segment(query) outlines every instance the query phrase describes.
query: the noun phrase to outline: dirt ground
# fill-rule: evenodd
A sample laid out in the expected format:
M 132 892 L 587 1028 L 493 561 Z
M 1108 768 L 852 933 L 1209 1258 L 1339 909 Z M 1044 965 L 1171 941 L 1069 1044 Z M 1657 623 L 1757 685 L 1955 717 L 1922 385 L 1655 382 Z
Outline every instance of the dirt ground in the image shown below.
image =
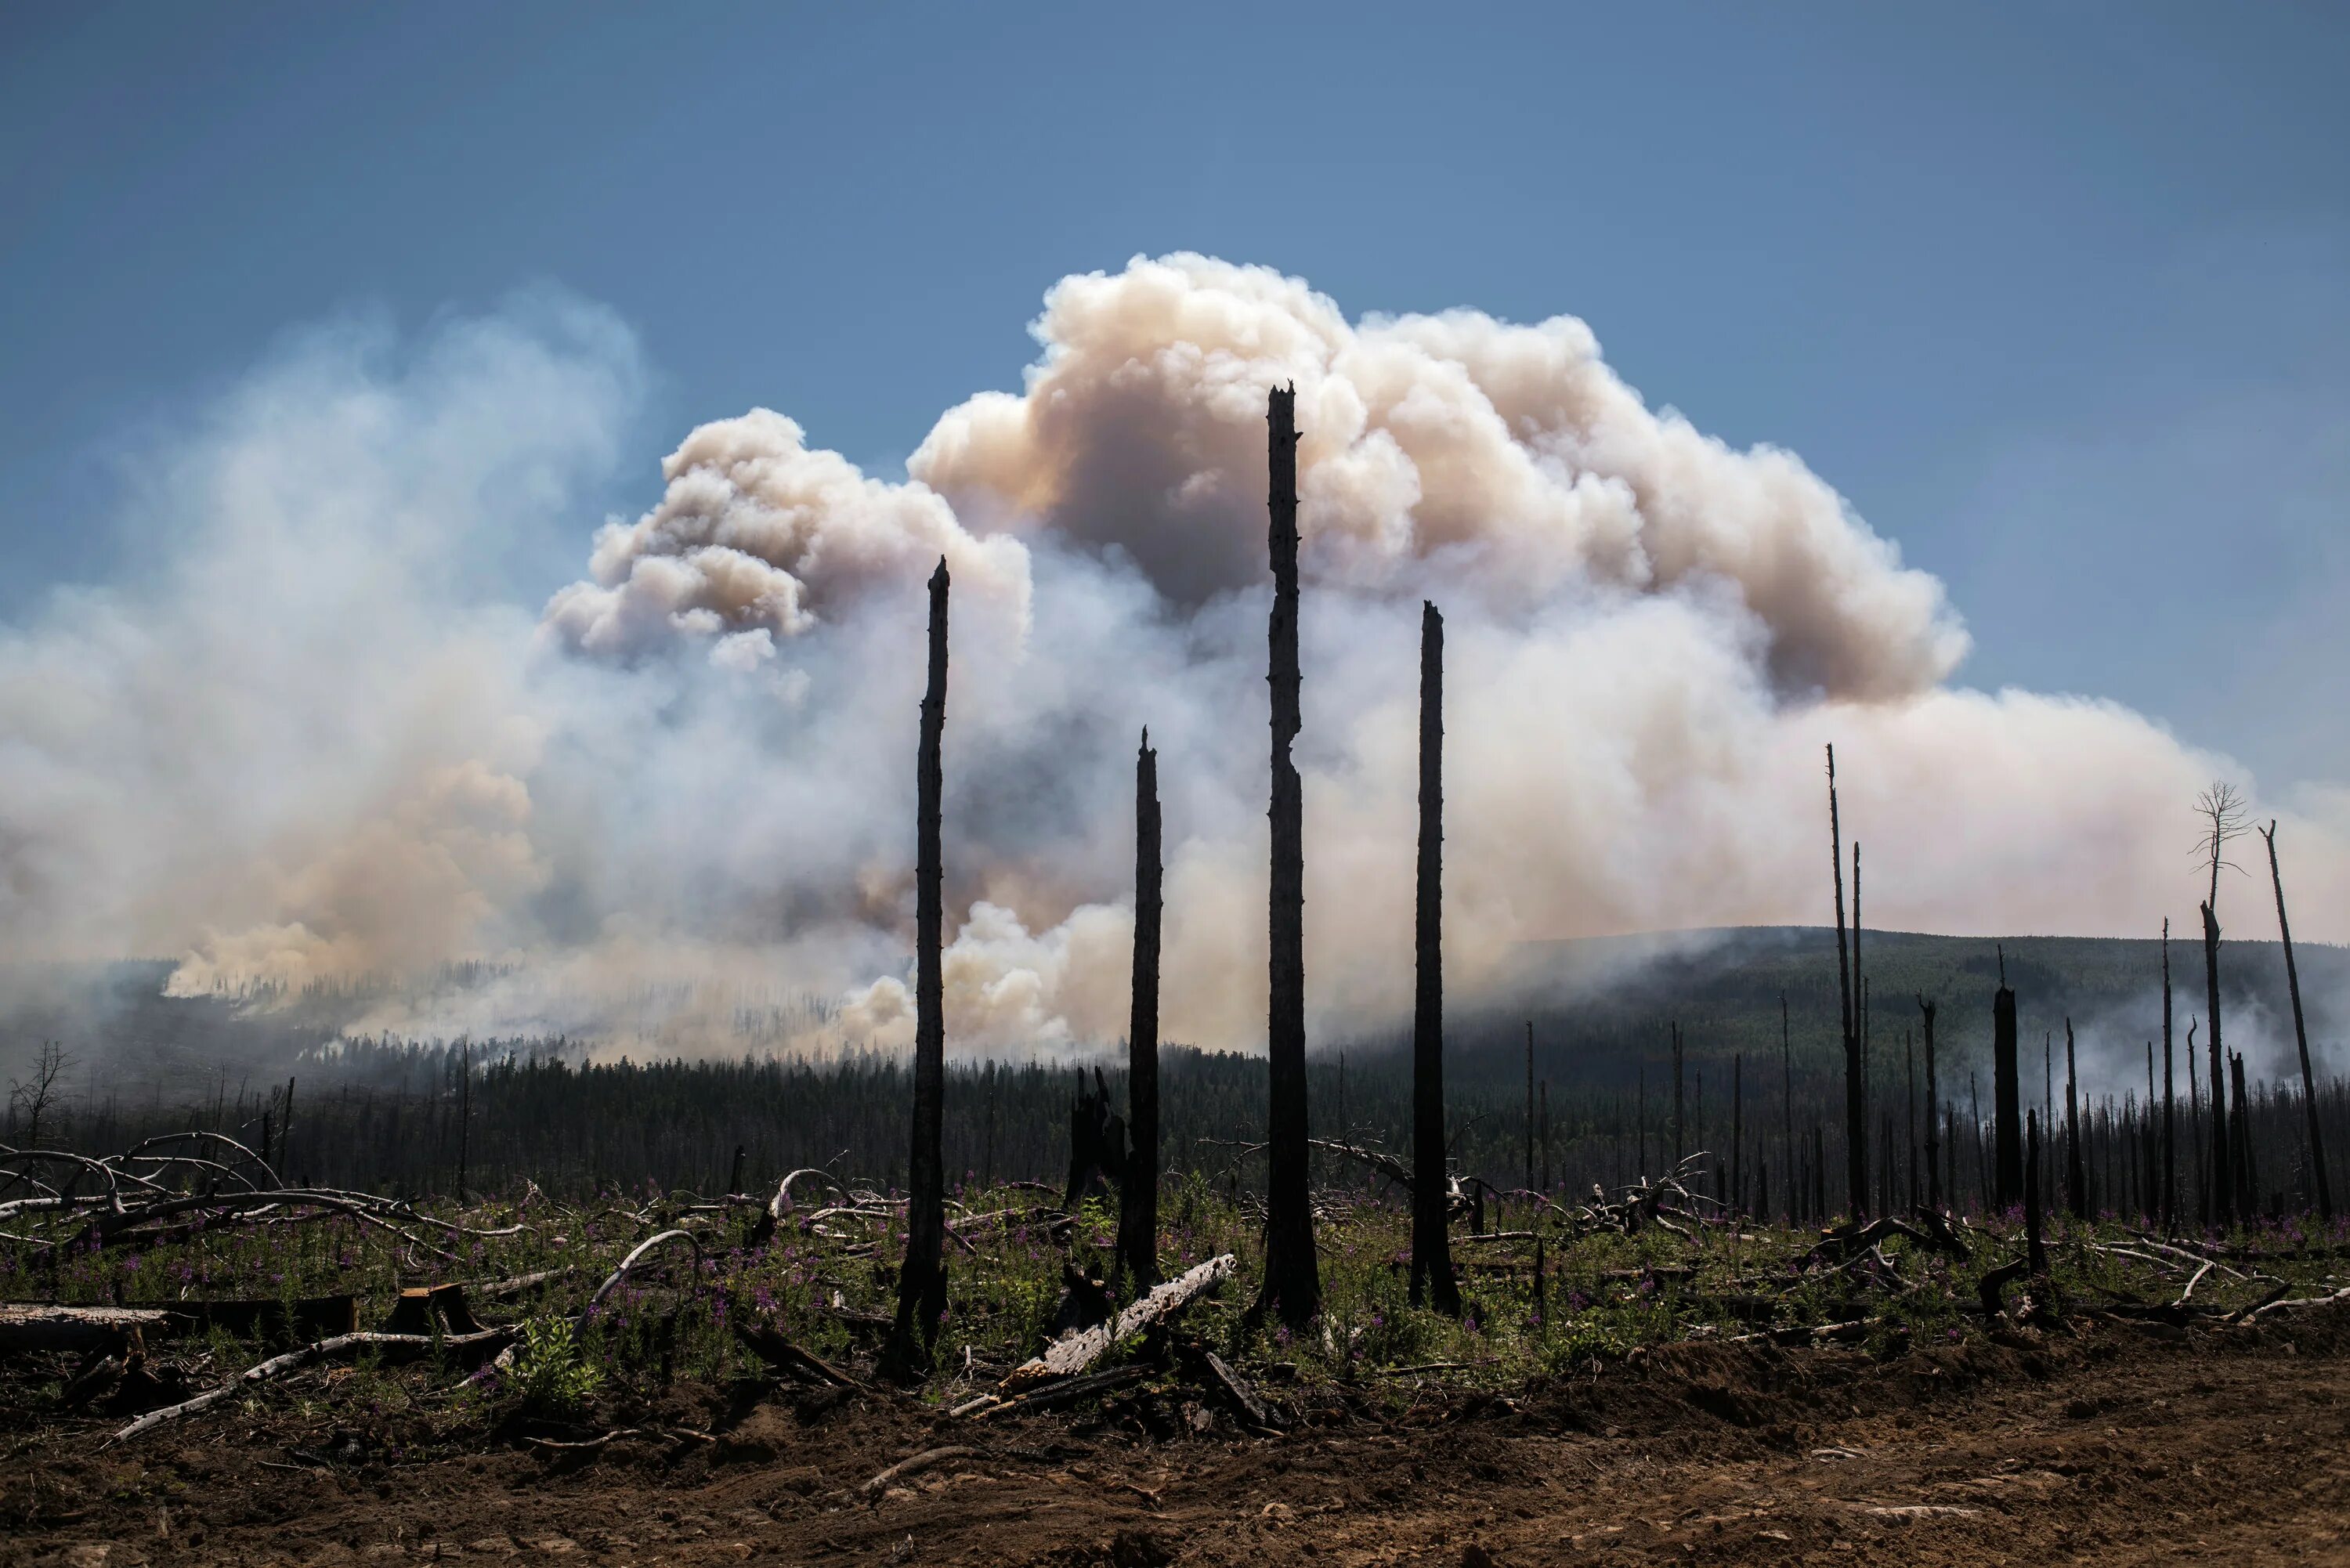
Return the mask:
M 98 1421 L 18 1439 L 0 1469 L 0 1563 L 13 1565 L 578 1559 L 616 1563 L 1166 1564 L 1681 1563 L 2140 1563 L 2350 1562 L 2350 1313 L 2325 1308 L 2276 1326 L 2194 1333 L 2114 1324 L 1922 1349 L 1883 1362 L 1859 1352 L 1681 1345 L 1510 1400 L 1429 1391 L 1400 1415 L 1342 1395 L 1314 1407 L 1287 1437 L 1249 1437 L 1178 1392 L 1090 1414 L 958 1423 L 878 1398 L 820 1410 L 777 1390 L 662 1415 L 713 1438 L 623 1438 L 595 1449 L 546 1450 L 501 1443 L 451 1457 L 408 1459 L 390 1435 L 345 1430 L 317 1389 L 307 1413 L 292 1393 L 260 1417 L 225 1409 L 111 1449 Z M 899 1459 L 945 1445 L 970 1449 L 875 1492 L 865 1483 Z

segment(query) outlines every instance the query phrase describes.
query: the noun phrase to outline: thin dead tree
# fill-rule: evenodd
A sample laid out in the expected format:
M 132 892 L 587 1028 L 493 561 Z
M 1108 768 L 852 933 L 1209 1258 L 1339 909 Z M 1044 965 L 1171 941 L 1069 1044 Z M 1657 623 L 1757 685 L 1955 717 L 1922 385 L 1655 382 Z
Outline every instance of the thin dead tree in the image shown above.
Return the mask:
M 1673 1113 L 1672 1116 L 1674 1168 L 1676 1174 L 1686 1154 L 1684 1130 L 1685 1099 L 1684 1052 L 1682 1036 L 1676 1021 L 1669 1023 L 1673 1070 Z
M 1783 1035 L 1783 1106 L 1784 1127 L 1783 1170 L 1788 1192 L 1788 1216 L 1791 1222 L 1794 1220 L 1800 1198 L 1794 1177 L 1797 1162 L 1793 1109 L 1792 1048 L 1787 997 L 1783 988 L 1781 992 Z
M 1156 781 L 1156 755 L 1144 728 L 1138 751 L 1136 787 L 1136 899 L 1128 1042 L 1129 1067 L 1128 1157 L 1121 1199 L 1118 1255 L 1141 1293 L 1159 1283 L 1156 1247 L 1159 1161 L 1159 1002 L 1162 908 L 1161 822 Z
M 2077 1085 L 2077 1067 L 2074 1030 L 2068 1015 L 2065 1019 L 2067 1036 L 2067 1085 L 2065 1127 L 2067 1194 L 2069 1206 L 2075 1219 L 2085 1220 L 2089 1213 L 2089 1200 L 2086 1188 L 2078 1116 Z
M 926 1375 L 946 1300 L 942 1138 L 943 1100 L 941 754 L 948 670 L 949 571 L 943 556 L 929 582 L 928 682 L 921 701 L 918 760 L 917 932 L 917 1021 L 909 1173 L 908 1240 L 899 1276 L 895 1321 L 884 1351 L 883 1366 L 895 1377 L 911 1379 Z
M 1907 1135 L 1908 1148 L 1907 1199 L 1908 1206 L 1914 1210 L 1919 1206 L 1919 1155 L 1918 1136 L 1916 1064 L 1914 1048 L 1909 1032 L 1904 1029 L 1904 1044 L 1906 1081 L 1905 1098 L 1908 1123 Z M 1928 1137 L 1931 1137 L 1930 1123 Z
M 2209 863 L 2210 890 L 2201 909 L 2206 971 L 2207 1012 L 2210 1021 L 2212 1133 L 2212 1218 L 2224 1225 L 2235 1217 L 2227 1093 L 2225 1086 L 2219 965 L 2221 929 L 2216 917 L 2217 891 L 2221 868 L 2237 869 L 2225 857 L 2228 846 L 2246 830 L 2246 810 L 2241 794 L 2227 781 L 2216 781 L 2198 796 L 2194 810 L 2206 825 L 2195 852 Z
M 1942 1141 L 1939 1131 L 1943 1122 L 1939 1090 L 1935 1041 L 1936 1003 L 1919 993 L 1917 998 L 1921 1012 L 1921 1027 L 1926 1067 L 1928 1108 L 1926 1150 L 1929 1208 L 1939 1211 L 1943 1206 L 1941 1165 Z
M 1733 1057 L 1733 1091 L 1732 1145 L 1729 1197 L 1733 1210 L 1743 1210 L 1745 1204 L 1742 1124 L 1742 1068 L 1743 1055 L 1742 1052 Z
M 2177 1186 L 2176 1154 L 2175 1075 L 2173 1050 L 2173 998 L 2168 950 L 2168 919 L 2163 921 L 2161 950 L 2162 988 L 2163 1104 L 2160 1221 L 2166 1235 L 2175 1231 Z
M 2003 1213 L 2022 1199 L 2025 1156 L 2018 1064 L 2016 996 L 2004 979 L 2003 950 L 2000 956 L 2000 984 L 1995 992 L 1993 1007 L 1995 1207 Z
M 2334 1217 L 2334 1207 L 2318 1115 L 2314 1074 L 2276 846 L 2276 825 L 2274 818 L 2262 832 L 2271 861 L 2281 940 L 2296 1033 L 2312 1179 L 2322 1218 L 2330 1223 Z
M 1300 700 L 1298 550 L 1295 384 L 1271 389 L 1268 399 L 1269 552 L 1275 589 L 1268 627 L 1271 760 L 1269 941 L 1267 1201 L 1264 1271 L 1258 1309 L 1271 1308 L 1292 1325 L 1309 1322 L 1320 1310 L 1320 1284 L 1309 1189 L 1309 1124 L 1305 1054 L 1303 918 L 1302 783 L 1291 752 L 1302 726 Z
M 1867 1110 L 1872 1099 L 1872 1075 L 1869 986 L 1862 961 L 1862 902 L 1860 843 L 1856 839 L 1852 846 L 1852 911 L 1851 940 L 1858 1087 L 1857 1102 L 1862 1111 L 1847 1130 L 1858 1146 L 1856 1168 L 1863 1172 L 1862 1196 L 1856 1200 L 1855 1218 L 1859 1220 L 1867 1210 L 1866 1186 Z
M 1449 1197 L 1444 1123 L 1441 939 L 1442 751 L 1442 619 L 1433 603 L 1424 603 L 1422 623 L 1414 1035 L 1411 1303 L 1421 1306 L 1431 1292 L 1436 1310 L 1458 1317 L 1461 1303 L 1449 1249 Z
M 1863 1133 L 1866 1107 L 1856 1014 L 1853 972 L 1857 952 L 1848 950 L 1844 903 L 1843 855 L 1833 746 L 1826 747 L 1841 1019 L 1841 1042 L 1845 1057 L 1847 1144 L 1846 1168 L 1848 1199 L 1855 1220 L 1861 1218 L 1866 1203 L 1866 1168 Z
M 1524 1047 L 1526 1094 L 1524 1106 L 1524 1187 L 1530 1190 L 1534 1187 L 1534 1159 L 1535 1108 L 1533 1022 L 1529 1019 L 1524 1022 Z

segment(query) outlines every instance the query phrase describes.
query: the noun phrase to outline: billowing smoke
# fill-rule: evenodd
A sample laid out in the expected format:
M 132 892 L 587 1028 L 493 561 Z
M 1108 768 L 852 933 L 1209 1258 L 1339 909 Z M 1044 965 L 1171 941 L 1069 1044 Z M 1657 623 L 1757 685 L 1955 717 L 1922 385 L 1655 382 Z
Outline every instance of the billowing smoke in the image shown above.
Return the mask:
M 1867 842 L 1869 922 L 1925 930 L 2151 935 L 2166 912 L 2189 929 L 2198 888 L 2188 803 L 2210 776 L 2243 773 L 2113 703 L 1950 685 L 1968 640 L 1944 595 L 1790 452 L 1730 450 L 1626 387 L 1575 318 L 1513 326 L 1473 312 L 1353 321 L 1299 279 L 1185 254 L 1065 281 L 1049 293 L 1023 392 L 981 394 L 941 416 L 897 482 L 867 474 L 764 409 L 693 430 L 664 462 L 659 500 L 596 533 L 587 575 L 530 613 L 490 582 L 504 542 L 578 526 L 573 496 L 617 461 L 640 375 L 628 335 L 598 311 L 557 302 L 446 327 L 418 354 L 331 333 L 255 379 L 158 472 L 138 566 L 109 587 L 62 594 L 0 644 L 0 858 L 8 944 L 20 956 L 182 953 L 175 986 L 420 972 L 449 960 L 488 960 L 502 978 L 360 1020 L 395 1028 L 650 1035 L 679 1048 L 735 1049 L 761 1006 L 799 1048 L 910 1040 L 911 768 L 925 575 L 944 556 L 956 583 L 947 760 L 949 1041 L 965 1054 L 1107 1042 L 1125 1023 L 1133 746 L 1149 725 L 1167 804 L 1166 1034 L 1212 1046 L 1262 1039 L 1265 936 L 1264 391 L 1294 380 L 1302 427 L 1308 996 L 1320 1035 L 1388 1022 L 1409 1007 L 1418 608 L 1433 597 L 1448 614 L 1448 963 L 1470 989 L 1528 940 L 1704 925 L 1819 921 L 1825 908 L 1821 743 L 1837 742 L 1848 829 Z M 2300 936 L 2350 936 L 2350 794 L 2307 788 L 2279 804 Z M 2264 898 L 2237 888 L 2230 934 L 2272 935 Z

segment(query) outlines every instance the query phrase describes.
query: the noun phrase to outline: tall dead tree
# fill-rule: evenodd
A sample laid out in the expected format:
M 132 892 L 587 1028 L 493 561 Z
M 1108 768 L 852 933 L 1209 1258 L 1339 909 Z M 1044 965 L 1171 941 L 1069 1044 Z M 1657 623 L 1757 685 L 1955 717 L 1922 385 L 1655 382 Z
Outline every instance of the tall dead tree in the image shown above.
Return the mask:
M 1684 1116 L 1685 1113 L 1683 1039 L 1676 1021 L 1669 1023 L 1673 1074 L 1673 1116 L 1672 1119 L 1675 1174 L 1685 1157 Z
M 2273 819 L 2262 832 L 2271 861 L 2281 940 L 2296 1033 L 2312 1179 L 2322 1218 L 2330 1223 L 2334 1214 L 2318 1115 L 2314 1081 L 2275 841 L 2276 824 Z
M 1532 1190 L 1534 1186 L 1534 1156 L 1535 1124 L 1533 1022 L 1529 1018 L 1524 1024 L 1525 1037 L 1524 1045 L 1526 1095 L 1525 1100 L 1524 1154 L 1524 1187 Z
M 2257 1164 L 2250 1136 L 2250 1105 L 2246 1091 L 2242 1054 L 2230 1052 L 2229 1056 L 2233 1092 L 2232 1115 L 2236 1120 L 2231 1141 L 2237 1162 L 2234 1176 L 2236 1212 L 2247 1220 L 2255 1216 L 2258 1192 Z
M 2077 1067 L 2074 1030 L 2068 1015 L 2065 1019 L 2067 1033 L 2067 1085 L 2065 1131 L 2067 1170 L 2067 1191 L 2069 1205 L 2075 1219 L 2086 1220 L 2090 1208 L 2085 1180 L 2078 1116 L 2077 1088 Z
M 918 759 L 917 931 L 917 1018 L 909 1177 L 908 1241 L 899 1275 L 896 1317 L 882 1360 L 892 1376 L 909 1379 L 926 1373 L 945 1303 L 942 1130 L 943 1077 L 941 751 L 948 674 L 949 571 L 943 556 L 929 581 L 928 680 L 921 702 Z
M 2211 1140 L 2210 1147 L 2210 1199 L 2206 1222 L 2226 1225 L 2233 1216 L 2229 1123 L 2220 1028 L 2218 963 L 2220 932 L 2211 903 L 2200 905 L 2207 977 L 2207 1010 L 2212 1024 L 2208 1042 L 2210 1068 Z
M 1145 728 L 1136 759 L 1136 898 L 1128 1040 L 1129 1069 L 1127 1179 L 1122 1186 L 1118 1257 L 1132 1276 L 1138 1292 L 1146 1292 L 1158 1282 L 1156 1244 L 1159 1174 L 1159 1001 L 1162 911 L 1160 808 L 1156 785 L 1156 758 Z
M 1833 745 L 1826 747 L 1842 1037 L 1846 1066 L 1847 1152 L 1846 1164 L 1848 1199 L 1853 1219 L 1859 1220 L 1866 1209 L 1866 1169 L 1865 1139 L 1866 1101 L 1856 1017 L 1854 975 L 1857 955 L 1856 929 L 1849 952 L 1845 916 L 1842 846 Z
M 1304 991 L 1302 784 L 1291 751 L 1301 728 L 1296 448 L 1294 384 L 1268 392 L 1269 552 L 1275 589 L 1268 627 L 1271 754 L 1268 1060 L 1268 1180 L 1264 1271 L 1259 1308 L 1273 1308 L 1287 1324 L 1303 1324 L 1320 1312 L 1320 1287 L 1309 1191 L 1309 1133 Z
M 2016 994 L 2005 982 L 2002 954 L 1993 1007 L 1995 1207 L 2004 1212 L 2022 1199 L 2025 1176 L 2022 1118 L 2018 1066 Z
M 1906 1081 L 1905 1096 L 1908 1126 L 1907 1134 L 1908 1149 L 1907 1201 L 1913 1210 L 1919 1206 L 1919 1170 L 1916 1087 L 1916 1066 L 1914 1050 L 1908 1030 L 1904 1030 L 1904 1043 Z M 1928 1136 L 1931 1137 L 1930 1124 Z
M 1729 1198 L 1733 1210 L 1743 1210 L 1745 1194 L 1743 1163 L 1742 1115 L 1742 1052 L 1733 1057 L 1733 1093 L 1732 1145 Z
M 2168 948 L 2168 920 L 2164 919 L 2161 945 L 2163 1080 L 2161 1149 L 2162 1187 L 2159 1211 L 2160 1224 L 2167 1234 L 2175 1230 L 2177 1186 L 2176 1150 L 2175 1078 L 2173 1050 L 2173 1001 Z
M 1783 1105 L 1784 1125 L 1783 1170 L 1786 1176 L 1789 1197 L 1788 1213 L 1791 1223 L 1796 1217 L 1795 1210 L 1801 1199 L 1794 1178 L 1797 1163 L 1793 1106 L 1791 1032 L 1786 994 L 1783 988 L 1781 996 L 1783 1033 Z
M 2198 796 L 2194 809 L 2205 826 L 2197 848 L 2199 855 L 2208 859 L 2210 878 L 2207 899 L 2201 907 L 2206 972 L 2207 1014 L 2210 1022 L 2212 1141 L 2212 1220 L 2223 1225 L 2235 1218 L 2229 1110 L 2224 1080 L 2219 967 L 2220 929 L 2216 914 L 2219 877 L 2221 868 L 2238 869 L 2226 857 L 2227 846 L 2245 831 L 2245 808 L 2241 795 L 2226 781 L 2216 781 Z
M 2042 1194 L 2038 1173 L 2041 1166 L 2041 1139 L 2037 1113 L 2032 1113 L 2029 1123 L 2029 1161 L 2025 1168 L 2023 1201 L 2025 1209 L 2029 1271 L 2035 1279 L 2044 1277 L 2048 1272 L 2043 1239 Z
M 1917 1000 L 1921 1011 L 1921 1028 L 1926 1065 L 1928 1110 L 1926 1147 L 1929 1208 L 1939 1210 L 1943 1205 L 1941 1166 L 1942 1140 L 1939 1130 L 1943 1124 L 1939 1090 L 1935 1041 L 1936 1003 L 1918 993 Z
M 1416 898 L 1416 981 L 1414 1023 L 1412 1248 L 1409 1294 L 1413 1305 L 1422 1305 L 1431 1292 L 1436 1310 L 1458 1317 L 1461 1303 L 1449 1249 L 1449 1190 L 1444 1129 L 1442 975 L 1441 971 L 1442 716 L 1442 619 L 1434 604 L 1424 602 L 1421 645 L 1418 866 Z

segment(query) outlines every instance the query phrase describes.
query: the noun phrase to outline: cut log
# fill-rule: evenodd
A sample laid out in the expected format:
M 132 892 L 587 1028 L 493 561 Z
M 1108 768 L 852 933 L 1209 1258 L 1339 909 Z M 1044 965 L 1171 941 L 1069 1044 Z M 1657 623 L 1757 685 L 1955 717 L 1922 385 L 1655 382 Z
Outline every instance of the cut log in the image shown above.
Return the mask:
M 1157 1287 L 1145 1297 L 1126 1308 L 1113 1321 L 1063 1336 L 1038 1356 L 1015 1368 L 1000 1386 L 1007 1394 L 1056 1378 L 1070 1377 L 1085 1373 L 1121 1341 L 1149 1327 L 1170 1321 L 1200 1295 L 1212 1289 L 1232 1273 L 1237 1262 L 1232 1254 L 1223 1254 L 1197 1265 L 1177 1278 Z
M 480 1333 L 484 1326 L 471 1314 L 462 1283 L 449 1282 L 401 1289 L 392 1309 L 383 1324 L 381 1332 L 407 1335 L 431 1335 L 437 1324 L 452 1334 L 463 1334 Z
M 165 1330 L 169 1315 L 161 1310 L 108 1306 L 72 1306 L 36 1304 L 0 1304 L 0 1355 L 65 1351 L 119 1351 L 132 1333 Z

